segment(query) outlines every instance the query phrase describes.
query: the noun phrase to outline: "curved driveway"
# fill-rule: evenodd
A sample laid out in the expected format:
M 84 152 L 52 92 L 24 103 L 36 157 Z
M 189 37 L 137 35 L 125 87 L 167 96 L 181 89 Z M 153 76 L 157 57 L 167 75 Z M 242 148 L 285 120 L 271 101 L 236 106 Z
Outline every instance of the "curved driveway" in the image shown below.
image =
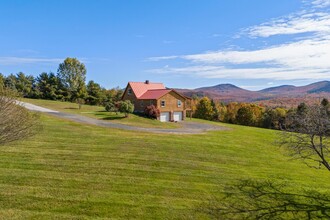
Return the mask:
M 127 125 L 96 119 L 76 114 L 73 114 L 52 110 L 28 103 L 22 102 L 17 101 L 17 103 L 32 111 L 36 111 L 45 113 L 56 116 L 61 118 L 68 119 L 72 121 L 105 127 L 115 128 L 120 129 L 136 131 L 140 131 L 156 133 L 161 133 L 184 134 L 199 134 L 214 130 L 228 130 L 228 128 L 208 124 L 196 123 L 198 122 L 185 121 L 179 122 L 182 126 L 181 128 L 173 129 L 149 128 L 145 128 Z

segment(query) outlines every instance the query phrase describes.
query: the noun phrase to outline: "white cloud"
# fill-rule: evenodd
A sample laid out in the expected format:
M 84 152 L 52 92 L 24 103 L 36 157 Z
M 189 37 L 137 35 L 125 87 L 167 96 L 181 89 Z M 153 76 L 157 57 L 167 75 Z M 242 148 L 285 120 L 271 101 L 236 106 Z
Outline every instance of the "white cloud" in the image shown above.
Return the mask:
M 319 39 L 308 40 L 304 40 L 297 42 L 280 45 L 258 50 L 244 51 L 225 51 L 211 52 L 202 54 L 198 54 L 181 56 L 181 58 L 195 62 L 219 64 L 229 63 L 230 64 L 251 64 L 262 63 L 270 65 L 280 65 L 288 67 L 304 67 L 308 68 L 313 67 L 323 67 L 330 68 L 330 38 L 317 38 Z
M 312 3 L 315 7 L 320 8 L 322 8 L 330 6 L 330 0 L 316 0 L 312 1 Z
M 163 56 L 159 57 L 151 57 L 146 60 L 148 61 L 158 61 L 167 60 L 179 58 L 179 56 Z
M 248 37 L 266 39 L 272 36 L 281 35 L 286 35 L 288 40 L 283 43 L 266 47 L 261 49 L 247 50 L 230 49 L 203 53 L 192 54 L 177 56 L 166 56 L 149 58 L 149 61 L 168 61 L 180 59 L 186 61 L 183 67 L 177 67 L 154 69 L 153 71 L 160 73 L 186 74 L 206 78 L 250 79 L 286 80 L 307 79 L 330 80 L 330 13 L 323 8 L 330 6 L 330 0 L 314 0 L 309 2 L 309 6 L 313 5 L 314 9 L 308 9 L 258 25 L 246 29 L 242 32 Z M 304 34 L 304 38 L 296 38 L 297 34 Z
M 294 80 L 298 79 L 305 80 L 320 80 L 329 79 L 329 73 L 328 69 L 316 69 L 312 68 L 308 69 L 303 68 L 299 69 L 286 68 L 282 67 L 276 68 L 232 68 L 213 66 L 201 66 L 197 65 L 197 66 L 170 68 L 153 69 L 148 71 L 149 72 L 161 74 L 175 74 L 195 76 L 204 78 L 213 79 L 257 79 L 280 80 Z
M 0 57 L 0 65 L 15 65 L 26 64 L 43 63 L 59 63 L 63 61 L 65 59 L 61 58 L 33 58 L 15 57 Z
M 248 51 L 221 51 L 190 55 L 165 57 L 168 59 L 176 59 L 178 58 L 190 61 L 190 66 L 184 67 L 154 69 L 153 72 L 160 73 L 167 73 L 189 75 L 189 74 L 205 78 L 221 78 L 244 79 L 259 79 L 282 80 L 307 79 L 330 79 L 330 37 L 323 37 L 325 38 L 308 39 L 292 43 L 285 44 L 258 50 Z M 243 65 L 256 65 L 261 67 L 242 68 Z M 235 66 L 234 68 L 228 66 Z
M 305 33 L 309 33 L 326 34 L 330 33 L 330 14 L 326 13 L 308 13 L 302 14 L 292 15 L 287 17 L 274 20 L 273 21 L 249 28 L 245 30 L 249 36 L 254 37 L 268 37 L 276 35 L 288 35 Z

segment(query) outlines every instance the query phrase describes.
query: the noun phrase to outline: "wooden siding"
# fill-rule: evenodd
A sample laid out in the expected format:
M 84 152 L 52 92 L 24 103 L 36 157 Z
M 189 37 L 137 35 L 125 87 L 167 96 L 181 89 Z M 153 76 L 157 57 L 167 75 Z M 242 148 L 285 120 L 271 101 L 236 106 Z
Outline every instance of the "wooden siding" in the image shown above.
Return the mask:
M 134 103 L 135 109 L 135 111 L 138 112 L 144 112 L 144 110 L 147 106 L 151 105 L 155 105 L 155 107 L 157 103 L 156 100 L 137 100 L 135 104 Z
M 171 92 L 165 95 L 157 100 L 157 106 L 161 113 L 162 112 L 170 112 L 170 120 L 173 120 L 173 112 L 180 112 L 184 113 L 182 115 L 183 120 L 185 119 L 186 115 L 186 106 L 185 98 L 172 91 Z M 165 101 L 165 107 L 161 107 L 161 102 L 164 101 Z M 181 102 L 181 107 L 178 107 L 178 100 L 182 101 Z
M 157 100 L 157 106 L 161 112 L 178 111 L 183 111 L 185 108 L 185 99 L 174 92 L 172 90 L 171 92 L 165 95 Z M 161 107 L 161 101 L 165 101 L 165 107 Z M 177 102 L 179 99 L 181 102 L 181 107 L 178 107 Z
M 131 85 L 128 85 L 122 97 L 122 100 L 130 100 L 134 105 L 135 106 L 137 102 L 137 99 L 132 89 L 130 86 Z M 132 93 L 130 94 L 128 94 L 129 89 L 131 89 L 132 91 Z

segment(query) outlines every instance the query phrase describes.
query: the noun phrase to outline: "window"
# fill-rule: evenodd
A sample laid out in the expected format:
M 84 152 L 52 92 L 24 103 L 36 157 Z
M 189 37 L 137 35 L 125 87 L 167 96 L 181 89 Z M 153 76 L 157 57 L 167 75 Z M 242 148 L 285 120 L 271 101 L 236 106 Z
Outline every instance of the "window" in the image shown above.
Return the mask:
M 128 95 L 131 95 L 132 93 L 132 89 L 130 87 L 128 90 Z
M 140 101 L 140 106 L 143 107 L 144 106 L 144 102 L 142 101 Z
M 181 100 L 177 100 L 177 106 L 180 107 L 181 107 L 182 103 Z
M 165 107 L 165 103 L 166 104 L 164 100 L 162 100 L 161 103 L 161 107 Z

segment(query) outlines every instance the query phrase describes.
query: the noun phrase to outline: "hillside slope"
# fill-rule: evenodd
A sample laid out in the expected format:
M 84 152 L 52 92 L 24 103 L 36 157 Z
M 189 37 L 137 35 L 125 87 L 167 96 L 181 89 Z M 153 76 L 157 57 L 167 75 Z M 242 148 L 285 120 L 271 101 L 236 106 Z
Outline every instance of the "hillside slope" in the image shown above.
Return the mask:
M 208 199 L 217 196 L 221 197 L 228 187 L 243 180 L 256 180 L 285 181 L 289 182 L 289 192 L 298 193 L 300 187 L 310 190 L 327 191 L 329 187 L 330 176 L 327 171 L 309 168 L 302 161 L 290 159 L 283 150 L 273 145 L 277 132 L 270 130 L 221 124 L 221 126 L 229 126 L 232 130 L 211 132 L 204 135 L 192 135 L 154 134 L 97 127 L 64 120 L 43 114 L 41 117 L 43 128 L 38 135 L 22 142 L 16 142 L 0 148 L 0 185 L 0 216 L 4 219 L 89 219 L 102 218 L 125 219 L 205 219 L 210 218 L 200 211 L 201 204 L 208 204 Z M 204 121 L 198 120 L 202 123 L 212 123 Z

